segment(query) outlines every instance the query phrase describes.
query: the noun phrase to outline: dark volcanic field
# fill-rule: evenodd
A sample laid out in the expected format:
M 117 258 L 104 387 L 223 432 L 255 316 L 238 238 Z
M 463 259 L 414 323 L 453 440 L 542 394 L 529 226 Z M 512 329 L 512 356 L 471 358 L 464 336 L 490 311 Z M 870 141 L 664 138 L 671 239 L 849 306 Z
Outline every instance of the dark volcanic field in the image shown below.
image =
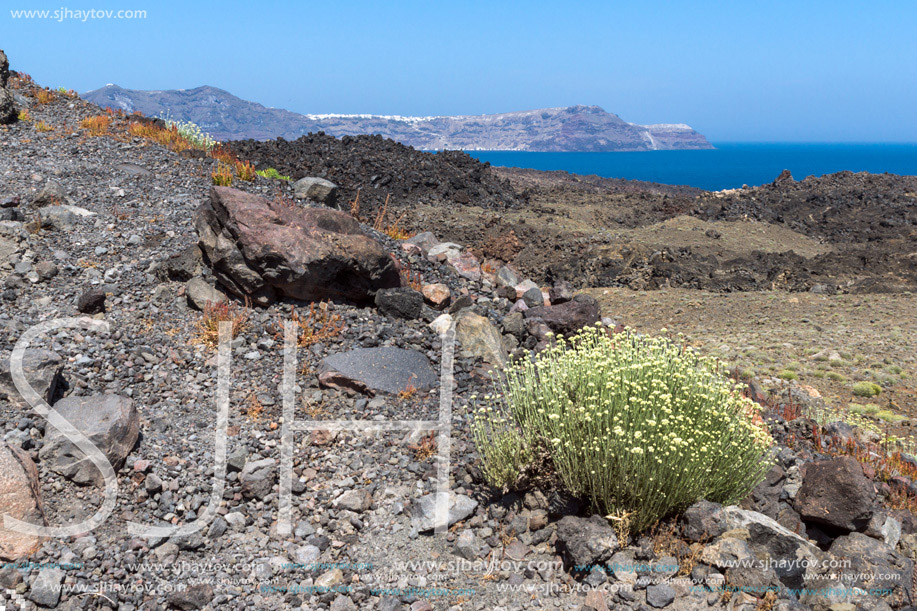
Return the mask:
M 917 177 L 844 172 L 797 181 L 788 176 L 759 187 L 714 193 L 692 188 L 551 172 L 492 167 L 461 152 L 424 153 L 377 136 L 335 138 L 314 133 L 294 141 L 236 141 L 230 146 L 241 158 L 250 160 L 260 169 L 272 167 L 295 178 L 321 176 L 339 185 L 347 202 L 360 193 L 363 214 L 373 216 L 390 193 L 390 210 L 403 217 L 402 224 L 420 230 L 434 229 L 438 237 L 471 245 L 481 257 L 514 264 L 521 271 L 545 282 L 567 280 L 579 286 L 621 286 L 639 289 L 678 287 L 719 291 L 770 290 L 833 292 L 898 292 L 917 288 L 917 249 L 914 230 L 917 223 Z M 743 239 L 751 233 L 762 239 Z

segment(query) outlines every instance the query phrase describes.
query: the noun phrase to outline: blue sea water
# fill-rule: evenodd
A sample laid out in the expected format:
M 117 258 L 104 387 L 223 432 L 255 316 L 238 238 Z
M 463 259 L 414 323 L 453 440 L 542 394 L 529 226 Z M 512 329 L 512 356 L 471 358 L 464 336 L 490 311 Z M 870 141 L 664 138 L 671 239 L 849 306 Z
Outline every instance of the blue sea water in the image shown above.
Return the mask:
M 865 171 L 874 173 L 917 174 L 917 144 L 830 144 L 714 143 L 715 150 L 595 153 L 562 153 L 495 151 L 468 151 L 474 157 L 497 166 L 521 167 L 542 170 L 563 170 L 571 173 L 648 181 L 716 190 L 740 187 L 745 184 L 752 186 L 771 182 L 785 169 L 789 169 L 797 180 L 813 175 L 821 175 L 847 170 L 856 172 Z

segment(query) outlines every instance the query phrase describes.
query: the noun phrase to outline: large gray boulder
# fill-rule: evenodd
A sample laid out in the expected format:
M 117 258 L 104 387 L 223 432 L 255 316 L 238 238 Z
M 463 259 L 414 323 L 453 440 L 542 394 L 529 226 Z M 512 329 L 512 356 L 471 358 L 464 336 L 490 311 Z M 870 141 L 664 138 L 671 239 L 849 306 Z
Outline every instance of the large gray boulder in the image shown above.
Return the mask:
M 329 207 L 338 208 L 337 203 L 338 187 L 333 183 L 325 179 L 316 177 L 306 177 L 297 181 L 293 184 L 294 196 L 299 199 L 307 199 L 324 205 Z
M 325 385 L 334 387 L 338 386 L 361 390 L 364 388 L 372 392 L 379 391 L 393 394 L 405 391 L 412 387 L 418 390 L 426 390 L 438 384 L 438 377 L 426 356 L 417 351 L 391 347 L 377 347 L 375 348 L 362 348 L 331 355 L 321 362 L 319 368 L 319 380 Z
M 117 395 L 107 394 L 87 396 L 71 396 L 55 403 L 53 407 L 70 423 L 100 449 L 116 470 L 123 465 L 127 456 L 137 442 L 139 435 L 139 414 L 131 399 Z M 52 470 L 79 484 L 104 485 L 102 474 L 82 451 L 53 426 L 47 425 L 43 445 L 39 453 L 40 459 L 48 463 Z
M 23 358 L 23 372 L 27 382 L 46 402 L 50 402 L 60 381 L 60 376 L 63 366 L 62 358 L 53 351 L 42 349 L 26 349 Z M 28 408 L 28 404 L 16 388 L 13 382 L 10 369 L 10 358 L 5 358 L 0 361 L 0 397 L 5 399 L 14 406 L 20 408 Z
M 342 298 L 362 303 L 370 301 L 378 289 L 401 286 L 401 278 L 393 260 L 381 243 L 363 233 L 358 222 L 343 212 L 322 208 L 296 208 L 227 187 L 213 187 L 208 201 L 199 208 L 195 221 L 205 262 L 212 268 L 215 277 L 230 293 L 249 298 L 257 305 L 268 305 L 283 296 L 306 301 L 315 301 L 330 298 Z
M 36 465 L 22 450 L 0 443 L 0 512 L 22 521 L 44 525 L 45 521 L 41 501 L 41 490 Z M 6 529 L 0 520 L 0 560 L 12 561 L 29 556 L 37 552 L 40 546 L 40 538 Z

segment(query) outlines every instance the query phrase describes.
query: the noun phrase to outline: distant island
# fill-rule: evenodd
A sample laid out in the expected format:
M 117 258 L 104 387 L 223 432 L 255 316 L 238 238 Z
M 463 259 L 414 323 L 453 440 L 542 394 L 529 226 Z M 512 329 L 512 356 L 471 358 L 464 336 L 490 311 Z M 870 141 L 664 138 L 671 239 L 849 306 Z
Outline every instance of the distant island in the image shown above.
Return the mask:
M 266 140 L 281 137 L 291 140 L 308 133 L 324 132 L 337 137 L 348 135 L 377 134 L 419 149 L 505 150 L 555 152 L 599 152 L 707 149 L 713 148 L 704 136 L 685 124 L 642 125 L 629 123 L 597 106 L 573 106 L 487 115 L 415 117 L 374 115 L 304 114 L 273 108 L 239 98 L 224 90 L 208 86 L 185 90 L 142 91 L 125 89 L 115 85 L 107 86 L 82 94 L 83 98 L 100 106 L 157 116 L 167 113 L 176 119 L 194 122 L 218 140 Z

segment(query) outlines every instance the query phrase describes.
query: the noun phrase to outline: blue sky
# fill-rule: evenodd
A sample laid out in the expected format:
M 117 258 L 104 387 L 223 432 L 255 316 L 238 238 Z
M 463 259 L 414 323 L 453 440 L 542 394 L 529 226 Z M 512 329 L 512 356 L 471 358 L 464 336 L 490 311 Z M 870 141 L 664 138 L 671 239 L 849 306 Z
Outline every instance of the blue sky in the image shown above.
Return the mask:
M 477 114 L 577 104 L 597 104 L 633 123 L 685 122 L 715 141 L 917 142 L 917 3 L 910 1 L 797 0 L 793 2 L 708 1 L 562 2 L 363 1 L 309 2 L 153 2 L 138 0 L 47 3 L 7 0 L 0 14 L 0 44 L 11 58 L 12 67 L 29 73 L 41 83 L 87 91 L 110 82 L 136 89 L 189 88 L 205 84 L 221 87 L 241 97 L 294 111 L 420 115 Z M 12 19 L 10 9 L 145 10 L 148 17 L 136 20 Z

